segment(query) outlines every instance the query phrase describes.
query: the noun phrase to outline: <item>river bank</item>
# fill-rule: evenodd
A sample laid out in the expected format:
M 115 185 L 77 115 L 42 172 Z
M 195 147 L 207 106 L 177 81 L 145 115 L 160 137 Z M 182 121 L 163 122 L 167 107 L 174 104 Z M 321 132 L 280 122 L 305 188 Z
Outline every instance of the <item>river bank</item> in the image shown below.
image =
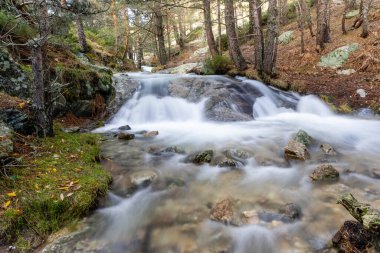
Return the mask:
M 56 126 L 56 133 L 55 137 L 40 139 L 18 135 L 13 136 L 14 148 L 12 155 L 14 161 L 5 165 L 2 169 L 0 184 L 0 201 L 1 205 L 0 216 L 0 251 L 29 252 L 42 244 L 50 234 L 65 226 L 75 226 L 76 222 L 95 208 L 102 196 L 106 195 L 111 178 L 109 174 L 102 168 L 99 145 L 101 137 L 95 134 L 85 133 L 67 133 L 61 130 L 61 126 Z

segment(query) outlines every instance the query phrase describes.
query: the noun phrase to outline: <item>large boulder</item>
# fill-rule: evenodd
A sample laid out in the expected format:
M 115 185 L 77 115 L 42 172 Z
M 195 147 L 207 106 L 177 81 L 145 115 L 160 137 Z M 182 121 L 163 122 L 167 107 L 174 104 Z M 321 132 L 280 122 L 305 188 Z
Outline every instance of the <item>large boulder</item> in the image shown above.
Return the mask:
M 8 94 L 26 99 L 30 98 L 30 93 L 29 89 L 31 81 L 30 74 L 28 71 L 24 71 L 19 64 L 14 61 L 12 57 L 4 47 L 0 47 L 0 91 L 3 91 Z
M 314 181 L 337 181 L 339 178 L 339 173 L 335 167 L 329 164 L 324 164 L 319 166 L 310 174 L 310 178 Z
M 205 114 L 206 118 L 210 119 L 210 120 L 226 122 L 227 121 L 249 121 L 253 119 L 253 116 L 245 113 L 239 112 L 233 109 L 232 103 L 226 98 L 222 96 L 213 96 L 207 100 L 205 106 Z
M 326 55 L 322 56 L 320 61 L 317 66 L 324 67 L 329 67 L 335 69 L 341 67 L 348 59 L 351 53 L 359 49 L 359 44 L 355 43 L 340 47 L 331 52 Z
M 367 252 L 371 247 L 371 235 L 363 226 L 360 222 L 356 221 L 345 221 L 343 225 L 340 229 L 334 236 L 332 240 L 334 246 L 338 248 L 340 252 L 355 253 Z
M 141 84 L 138 80 L 130 78 L 127 74 L 122 73 L 120 74 L 121 73 L 113 75 L 113 85 L 115 89 L 115 96 L 113 100 L 109 103 L 108 110 L 110 114 L 112 114 L 116 113 L 125 102 L 126 101 L 132 98 L 133 96 L 139 88 Z
M 25 135 L 33 134 L 35 131 L 35 127 L 33 123 L 33 121 L 30 115 L 23 111 L 18 109 L 13 108 L 9 108 L 7 109 L 0 109 L 0 118 L 13 130 L 18 133 Z

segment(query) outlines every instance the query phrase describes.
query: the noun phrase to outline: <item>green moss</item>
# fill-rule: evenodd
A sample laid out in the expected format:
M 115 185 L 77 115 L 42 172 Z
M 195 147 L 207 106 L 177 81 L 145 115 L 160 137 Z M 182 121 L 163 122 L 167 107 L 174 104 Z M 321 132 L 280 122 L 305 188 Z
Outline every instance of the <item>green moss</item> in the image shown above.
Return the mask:
M 1 10 L 0 11 L 0 35 L 6 34 L 11 35 L 14 39 L 25 42 L 34 36 L 36 32 L 27 22 L 5 11 Z
M 188 35 L 185 41 L 187 43 L 191 42 L 201 37 L 202 37 L 203 31 L 203 27 L 198 27 L 196 28 L 188 34 Z
M 353 110 L 349 105 L 348 103 L 344 103 L 340 105 L 339 104 L 338 111 L 338 112 L 348 114 L 353 112 Z
M 222 74 L 226 74 L 231 68 L 232 62 L 228 57 L 221 55 L 220 55 L 213 56 L 215 57 L 205 59 L 203 68 L 203 72 L 207 75 Z
M 67 84 L 63 89 L 63 94 L 69 102 L 78 100 L 79 99 L 93 99 L 98 91 L 99 92 L 106 97 L 112 94 L 112 78 L 110 73 L 106 71 L 98 72 L 94 70 L 87 68 L 68 68 L 61 65 L 56 65 L 55 70 L 57 76 L 60 83 Z
M 97 203 L 98 198 L 106 194 L 111 178 L 98 162 L 100 150 L 99 148 L 100 136 L 92 134 L 69 134 L 56 129 L 56 136 L 36 141 L 35 145 L 39 147 L 38 155 L 32 159 L 25 161 L 25 167 L 9 171 L 10 178 L 3 178 L 0 182 L 0 205 L 10 200 L 11 202 L 5 212 L 1 213 L 0 226 L 0 243 L 12 242 L 16 239 L 22 243 L 22 238 L 27 239 L 31 235 L 25 235 L 22 231 L 32 231 L 37 236 L 43 239 L 51 233 L 87 214 Z M 9 197 L 8 192 L 14 192 L 17 197 Z

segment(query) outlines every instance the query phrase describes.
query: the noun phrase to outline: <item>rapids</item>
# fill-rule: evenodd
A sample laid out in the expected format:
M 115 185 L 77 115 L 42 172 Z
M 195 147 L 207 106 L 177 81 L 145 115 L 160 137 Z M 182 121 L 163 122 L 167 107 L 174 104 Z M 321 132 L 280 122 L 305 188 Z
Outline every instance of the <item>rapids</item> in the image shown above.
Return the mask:
M 139 82 L 140 86 L 134 94 L 106 124 L 94 131 L 106 135 L 101 151 L 108 160 L 103 166 L 112 174 L 114 179 L 111 192 L 102 207 L 82 222 L 82 230 L 61 239 L 45 248 L 45 252 L 224 252 L 242 253 L 317 252 L 326 249 L 334 253 L 329 247 L 331 239 L 344 221 L 353 218 L 335 201 L 340 194 L 350 192 L 363 202 L 369 203 L 376 208 L 380 208 L 380 187 L 379 180 L 380 152 L 380 121 L 373 116 L 368 117 L 336 115 L 328 106 L 315 96 L 304 96 L 271 88 L 259 82 L 242 78 L 233 79 L 219 76 L 170 75 L 141 73 L 134 73 L 117 78 L 129 78 Z M 238 113 L 242 113 L 241 104 L 233 101 L 236 94 L 243 98 L 246 103 L 250 103 L 250 110 L 244 109 L 244 113 L 250 112 L 253 120 L 226 122 L 214 121 L 207 119 L 205 112 L 208 96 L 203 96 L 195 101 L 184 97 L 170 96 L 168 85 L 180 78 L 190 78 L 222 83 L 231 91 L 231 100 L 225 105 Z M 273 220 L 261 220 L 247 224 L 232 224 L 228 225 L 210 220 L 210 210 L 218 202 L 227 198 L 233 199 L 237 204 L 239 221 L 244 211 L 254 211 L 277 214 L 279 208 L 287 203 L 294 203 L 301 207 L 302 219 L 289 223 Z M 236 169 L 214 166 L 208 164 L 198 165 L 184 162 L 188 153 L 212 149 L 216 155 L 222 155 L 227 150 L 243 150 L 247 155 Z M 284 147 L 299 129 L 305 130 L 314 140 L 310 149 L 311 159 L 305 162 L 287 162 L 283 157 Z M 333 164 L 340 171 L 340 179 L 337 183 L 317 184 L 311 182 L 309 175 L 317 166 L 327 162 Z M 158 176 L 150 186 L 131 191 L 131 175 L 140 171 L 149 171 Z M 128 132 L 135 133 L 136 139 L 129 141 L 119 140 L 113 136 L 119 132 L 118 128 L 128 124 L 133 129 Z M 339 154 L 326 158 L 318 146 L 323 143 L 329 143 Z M 159 135 L 152 138 L 144 138 L 140 131 L 158 131 Z M 187 153 L 164 151 L 169 147 L 179 147 Z

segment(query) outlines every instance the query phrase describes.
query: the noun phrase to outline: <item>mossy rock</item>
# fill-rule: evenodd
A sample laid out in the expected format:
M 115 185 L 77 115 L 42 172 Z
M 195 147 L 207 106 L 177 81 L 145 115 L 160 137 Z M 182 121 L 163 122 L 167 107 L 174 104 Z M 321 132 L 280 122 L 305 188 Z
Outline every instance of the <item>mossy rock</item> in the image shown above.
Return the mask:
M 346 19 L 350 19 L 357 16 L 358 14 L 359 16 L 360 11 L 358 10 L 353 10 L 351 11 L 347 13 L 346 13 L 345 17 Z
M 312 138 L 308 135 L 308 133 L 303 130 L 299 130 L 293 139 L 298 142 L 303 144 L 307 147 L 310 146 L 311 142 L 312 142 Z
M 292 41 L 294 40 L 294 31 L 287 31 L 283 33 L 278 37 L 278 43 L 283 45 L 287 45 L 288 44 Z
M 359 49 L 359 45 L 358 43 L 355 43 L 340 47 L 334 50 L 326 55 L 322 56 L 320 61 L 317 66 L 324 67 L 329 67 L 335 69 L 341 67 L 348 59 L 351 53 Z

